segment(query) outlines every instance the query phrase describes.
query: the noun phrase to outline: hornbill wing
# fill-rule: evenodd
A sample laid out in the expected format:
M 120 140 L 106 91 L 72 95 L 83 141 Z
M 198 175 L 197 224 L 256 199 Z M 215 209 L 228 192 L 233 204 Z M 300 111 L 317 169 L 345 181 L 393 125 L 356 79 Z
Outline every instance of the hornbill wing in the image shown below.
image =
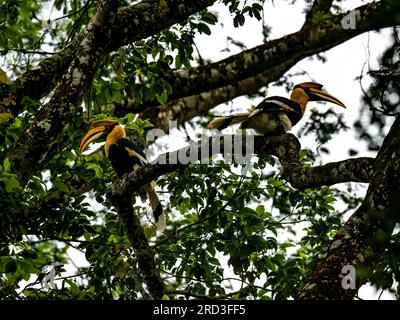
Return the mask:
M 255 108 L 253 112 L 250 113 L 249 118 L 254 116 L 261 112 L 274 113 L 286 113 L 290 120 L 293 127 L 297 123 L 302 117 L 302 111 L 300 105 L 296 102 L 287 98 L 282 97 L 278 96 L 273 96 L 265 99 Z
M 262 111 L 271 112 L 300 112 L 301 114 L 301 110 L 299 104 L 296 102 L 286 98 L 278 96 L 273 96 L 265 99 L 258 105 L 257 106 L 253 112 L 253 113 L 258 111 L 258 110 Z
M 122 170 L 118 170 L 119 166 L 121 166 L 121 159 L 117 160 L 110 159 L 119 175 L 122 176 L 123 174 L 139 168 L 143 165 L 148 163 L 145 155 L 139 147 L 127 138 L 122 138 L 118 140 L 117 145 L 118 149 L 122 151 L 121 152 L 129 154 L 129 161 L 122 161 L 126 164 L 122 168 Z M 147 195 L 146 191 L 142 188 L 138 189 L 138 193 L 143 203 L 147 200 Z
M 125 148 L 128 153 L 131 157 L 136 157 L 139 161 L 141 165 L 147 164 L 148 162 L 146 156 L 138 146 L 128 139 L 124 138 L 123 138 L 119 140 L 118 139 L 118 143 L 119 147 L 124 148 Z

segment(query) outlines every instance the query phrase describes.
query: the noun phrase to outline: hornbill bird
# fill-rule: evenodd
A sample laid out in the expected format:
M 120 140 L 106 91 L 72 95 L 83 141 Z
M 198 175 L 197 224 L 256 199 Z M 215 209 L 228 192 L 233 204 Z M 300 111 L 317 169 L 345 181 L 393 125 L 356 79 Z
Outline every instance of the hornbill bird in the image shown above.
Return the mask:
M 269 136 L 283 134 L 290 130 L 293 126 L 297 124 L 303 116 L 309 101 L 325 101 L 333 103 L 345 108 L 347 107 L 339 100 L 322 89 L 323 85 L 313 82 L 306 82 L 295 85 L 289 99 L 284 97 L 276 96 L 267 97 L 258 105 L 254 109 L 249 111 L 215 119 L 209 123 L 208 128 L 221 130 L 231 125 L 240 123 L 240 129 L 253 128 L 257 133 Z
M 80 150 L 82 153 L 87 145 L 99 138 L 105 139 L 105 143 L 104 147 L 106 156 L 110 161 L 112 166 L 118 175 L 120 177 L 142 166 L 148 162 L 145 155 L 140 148 L 131 141 L 126 138 L 126 131 L 117 120 L 100 120 L 92 123 L 91 128 L 82 140 L 80 144 Z M 141 187 L 138 193 L 143 202 L 148 198 L 159 231 L 163 231 L 165 228 L 165 218 L 161 204 L 155 189 L 156 186 L 154 181 L 153 181 Z

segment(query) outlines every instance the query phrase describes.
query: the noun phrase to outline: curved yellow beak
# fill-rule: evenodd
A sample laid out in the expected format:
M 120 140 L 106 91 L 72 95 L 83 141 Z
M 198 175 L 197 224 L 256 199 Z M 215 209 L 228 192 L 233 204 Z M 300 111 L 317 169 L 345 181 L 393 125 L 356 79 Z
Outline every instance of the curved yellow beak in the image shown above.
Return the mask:
M 119 124 L 119 122 L 115 120 L 99 120 L 92 123 L 91 128 L 86 135 L 85 135 L 80 144 L 80 152 L 83 152 L 87 145 L 99 138 L 100 138 L 107 129 L 109 127 Z
M 318 100 L 330 102 L 340 106 L 344 108 L 346 108 L 346 106 L 340 100 L 321 89 L 313 88 L 309 88 L 310 96 L 311 98 L 312 96 L 313 100 Z
M 82 153 L 88 144 L 89 144 L 102 136 L 107 127 L 103 126 L 98 126 L 100 127 L 96 127 L 88 131 L 89 132 L 85 135 L 80 144 L 80 152 Z

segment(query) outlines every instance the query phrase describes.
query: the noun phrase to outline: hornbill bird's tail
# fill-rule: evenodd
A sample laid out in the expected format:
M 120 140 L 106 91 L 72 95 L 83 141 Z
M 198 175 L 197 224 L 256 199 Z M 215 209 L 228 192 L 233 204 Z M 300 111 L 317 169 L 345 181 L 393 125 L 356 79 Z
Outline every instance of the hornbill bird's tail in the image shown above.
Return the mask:
M 155 220 L 157 224 L 157 230 L 161 232 L 165 230 L 166 224 L 165 216 L 163 212 L 163 209 L 158 196 L 155 190 L 155 182 L 153 181 L 150 183 L 145 185 L 144 188 L 150 203 L 154 217 Z
M 247 119 L 250 114 L 250 112 L 245 112 L 243 113 L 239 113 L 229 116 L 217 118 L 210 122 L 208 126 L 209 129 L 216 129 L 221 130 L 226 128 L 237 123 L 240 123 Z

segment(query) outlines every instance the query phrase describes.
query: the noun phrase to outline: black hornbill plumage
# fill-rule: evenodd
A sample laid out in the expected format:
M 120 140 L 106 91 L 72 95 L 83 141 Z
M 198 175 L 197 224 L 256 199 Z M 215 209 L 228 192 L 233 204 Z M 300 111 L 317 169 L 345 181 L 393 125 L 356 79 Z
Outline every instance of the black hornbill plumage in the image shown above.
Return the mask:
M 88 144 L 99 138 L 105 139 L 105 153 L 119 177 L 121 177 L 126 173 L 128 173 L 142 166 L 148 162 L 145 155 L 140 148 L 127 138 L 125 130 L 117 120 L 100 120 L 95 122 L 91 126 L 91 128 L 82 140 L 80 146 L 80 151 L 82 152 Z M 159 231 L 163 231 L 165 228 L 165 218 L 161 204 L 155 189 L 155 182 L 153 181 L 145 185 L 140 188 L 139 193 L 140 197 L 144 200 L 149 199 L 155 220 Z
M 303 116 L 309 101 L 325 101 L 333 103 L 345 108 L 345 105 L 339 100 L 322 89 L 323 85 L 313 82 L 305 82 L 297 85 L 293 88 L 290 99 L 284 97 L 276 96 L 268 97 L 261 102 L 257 107 L 249 111 L 215 119 L 209 123 L 208 128 L 221 130 L 231 125 L 240 123 L 240 128 L 245 129 L 250 128 L 254 129 L 257 133 L 265 135 L 279 135 L 288 131 L 301 120 Z

